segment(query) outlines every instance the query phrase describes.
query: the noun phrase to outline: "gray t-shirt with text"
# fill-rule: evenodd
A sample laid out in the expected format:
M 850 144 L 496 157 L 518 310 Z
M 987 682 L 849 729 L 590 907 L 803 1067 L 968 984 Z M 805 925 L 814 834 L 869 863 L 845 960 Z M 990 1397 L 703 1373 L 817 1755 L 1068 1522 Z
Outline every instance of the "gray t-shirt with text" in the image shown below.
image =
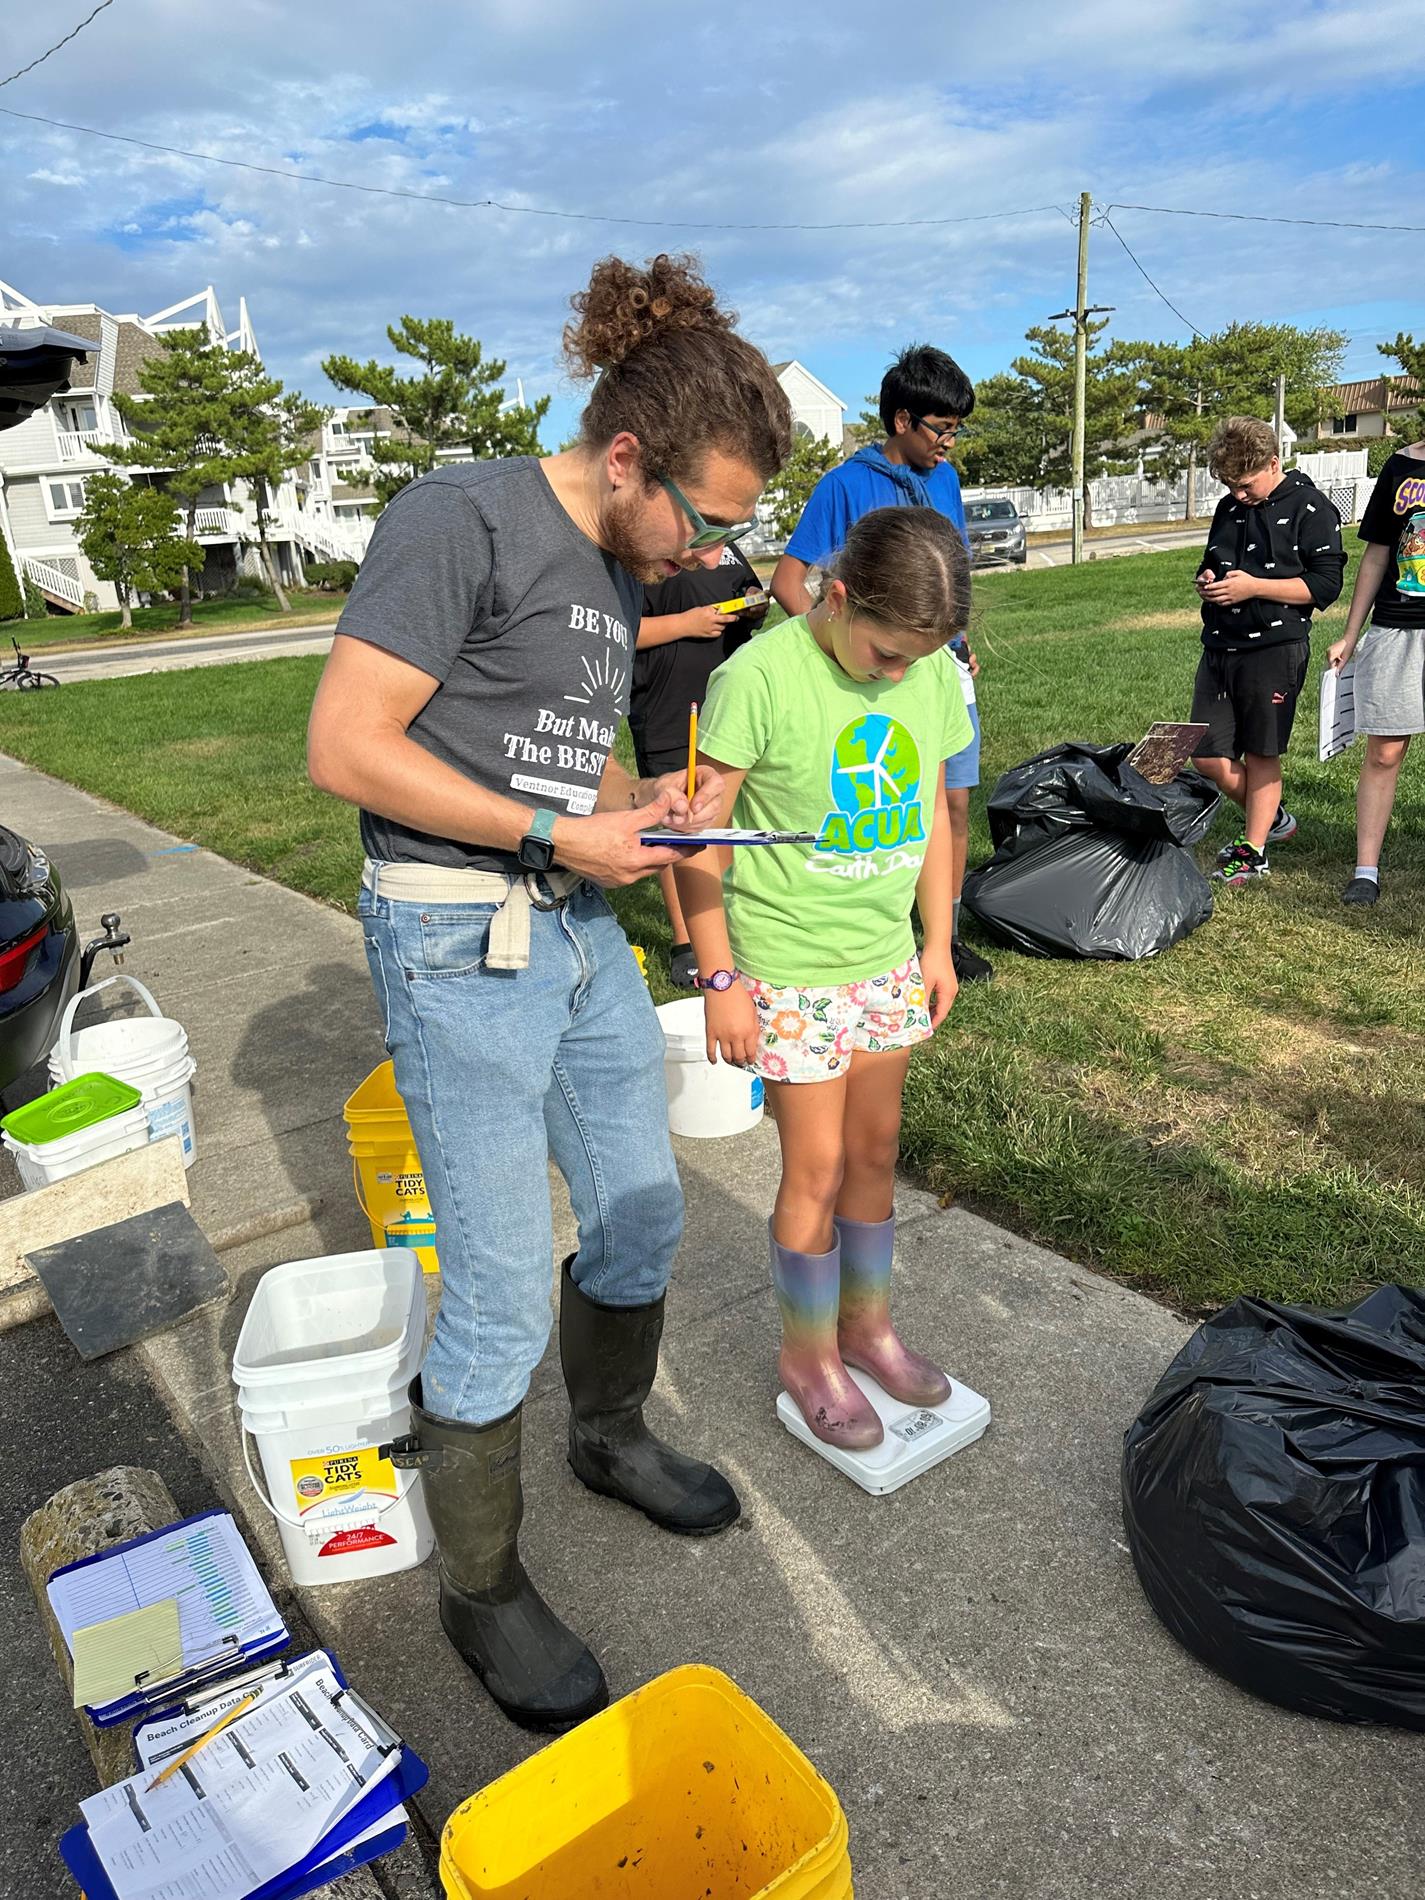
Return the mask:
M 627 705 L 642 593 L 638 581 L 576 528 L 534 458 L 452 465 L 426 475 L 399 493 L 381 516 L 337 629 L 405 659 L 440 683 L 407 732 L 412 740 L 480 787 L 565 815 L 592 812 L 605 763 Z M 362 809 L 361 836 L 365 852 L 375 860 L 517 871 L 514 854 L 424 833 Z

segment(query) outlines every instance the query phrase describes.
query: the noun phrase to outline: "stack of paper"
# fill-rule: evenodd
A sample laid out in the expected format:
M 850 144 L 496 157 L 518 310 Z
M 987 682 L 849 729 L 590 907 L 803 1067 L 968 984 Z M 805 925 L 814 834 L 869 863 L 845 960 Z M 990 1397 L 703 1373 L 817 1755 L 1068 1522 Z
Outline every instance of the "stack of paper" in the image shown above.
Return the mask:
M 86 1707 L 97 1725 L 110 1725 L 184 1694 L 191 1685 L 282 1649 L 289 1637 L 284 1623 L 230 1514 L 216 1510 L 176 1524 L 55 1572 L 46 1585 L 49 1600 L 74 1662 L 75 1705 Z
M 81 1803 L 85 1823 L 65 1834 L 60 1851 L 89 1900 L 283 1900 L 312 1891 L 401 1842 L 405 1831 L 404 1801 L 425 1781 L 425 1768 L 387 1724 L 348 1689 L 331 1655 L 319 1651 L 294 1663 L 273 1667 L 255 1687 L 250 1675 L 183 1709 L 140 1726 L 134 1738 L 142 1772 Z M 253 1703 L 214 1734 L 215 1725 L 247 1699 Z M 178 1764 L 157 1786 L 156 1780 L 168 1764 Z M 205 1735 L 203 1747 L 181 1759 Z

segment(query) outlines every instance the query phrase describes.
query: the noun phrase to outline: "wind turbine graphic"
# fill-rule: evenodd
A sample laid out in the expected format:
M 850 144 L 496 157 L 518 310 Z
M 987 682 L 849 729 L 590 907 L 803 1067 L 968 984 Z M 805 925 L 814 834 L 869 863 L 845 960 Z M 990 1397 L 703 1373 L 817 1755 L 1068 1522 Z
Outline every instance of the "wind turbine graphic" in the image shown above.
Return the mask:
M 884 762 L 897 730 L 894 724 L 888 722 L 879 750 L 873 758 L 862 764 L 845 764 L 841 768 L 847 777 L 868 774 L 874 794 L 873 810 L 883 809 L 887 804 L 900 802 L 899 788 Z

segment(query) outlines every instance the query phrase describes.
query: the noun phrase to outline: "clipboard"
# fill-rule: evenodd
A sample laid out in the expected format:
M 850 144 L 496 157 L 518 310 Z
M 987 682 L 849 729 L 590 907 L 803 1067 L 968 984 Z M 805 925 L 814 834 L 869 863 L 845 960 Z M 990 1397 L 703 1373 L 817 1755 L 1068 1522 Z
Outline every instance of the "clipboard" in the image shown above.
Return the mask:
M 809 831 L 775 831 L 730 827 L 713 827 L 701 831 L 687 832 L 659 829 L 640 832 L 640 843 L 650 846 L 677 844 L 702 847 L 712 845 L 743 846 L 769 846 L 785 844 L 816 844 L 820 834 Z
M 356 1802 L 307 1855 L 282 1875 L 251 1891 L 245 1900 L 295 1900 L 330 1884 L 336 1878 L 401 1845 L 408 1830 L 403 1805 L 428 1782 L 428 1766 L 402 1739 L 400 1760 L 393 1773 Z M 114 1889 L 95 1852 L 87 1825 L 81 1821 L 63 1835 L 58 1845 L 62 1859 L 88 1900 L 116 1900 Z M 300 1659 L 288 1659 L 213 1685 L 194 1701 L 211 1700 L 251 1679 L 281 1680 Z M 168 1720 L 191 1709 L 183 1703 L 150 1713 L 147 1722 Z M 349 1686 L 339 1663 L 328 1649 L 316 1653 L 324 1658 L 345 1690 Z M 365 1839 L 358 1838 L 375 1828 L 385 1814 L 391 1817 L 390 1827 Z
M 164 1698 L 181 1697 L 188 1689 L 201 1686 L 230 1672 L 245 1662 L 258 1662 L 277 1653 L 290 1643 L 290 1635 L 264 1583 L 263 1592 L 275 1626 L 245 1644 L 233 1633 L 207 1656 L 188 1664 L 172 1675 L 150 1681 L 138 1676 L 132 1693 L 107 1704 L 85 1707 L 85 1712 L 97 1728 L 109 1727 L 151 1711 Z M 186 1518 L 56 1569 L 46 1581 L 46 1595 L 57 1579 L 121 1558 L 158 1540 L 221 1518 L 231 1522 L 231 1512 L 215 1509 Z M 51 1611 L 64 1628 L 50 1598 Z

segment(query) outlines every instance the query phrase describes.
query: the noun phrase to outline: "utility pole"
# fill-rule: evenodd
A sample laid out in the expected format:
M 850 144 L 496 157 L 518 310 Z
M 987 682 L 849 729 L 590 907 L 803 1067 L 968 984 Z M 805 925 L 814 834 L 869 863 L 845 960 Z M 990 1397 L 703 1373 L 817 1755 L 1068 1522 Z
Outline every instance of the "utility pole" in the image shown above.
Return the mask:
M 1089 316 L 1108 313 L 1114 307 L 1103 306 L 1087 307 L 1088 238 L 1091 209 L 1091 194 L 1083 191 L 1080 195 L 1076 303 L 1074 310 L 1057 313 L 1049 320 L 1056 321 L 1072 317 L 1075 327 L 1074 388 L 1071 462 L 1072 500 L 1072 563 L 1077 564 L 1083 560 L 1086 384 L 1086 362 Z
M 1276 381 L 1276 394 L 1274 420 L 1274 429 L 1280 450 L 1285 428 L 1285 413 L 1286 379 L 1285 374 L 1279 374 Z

